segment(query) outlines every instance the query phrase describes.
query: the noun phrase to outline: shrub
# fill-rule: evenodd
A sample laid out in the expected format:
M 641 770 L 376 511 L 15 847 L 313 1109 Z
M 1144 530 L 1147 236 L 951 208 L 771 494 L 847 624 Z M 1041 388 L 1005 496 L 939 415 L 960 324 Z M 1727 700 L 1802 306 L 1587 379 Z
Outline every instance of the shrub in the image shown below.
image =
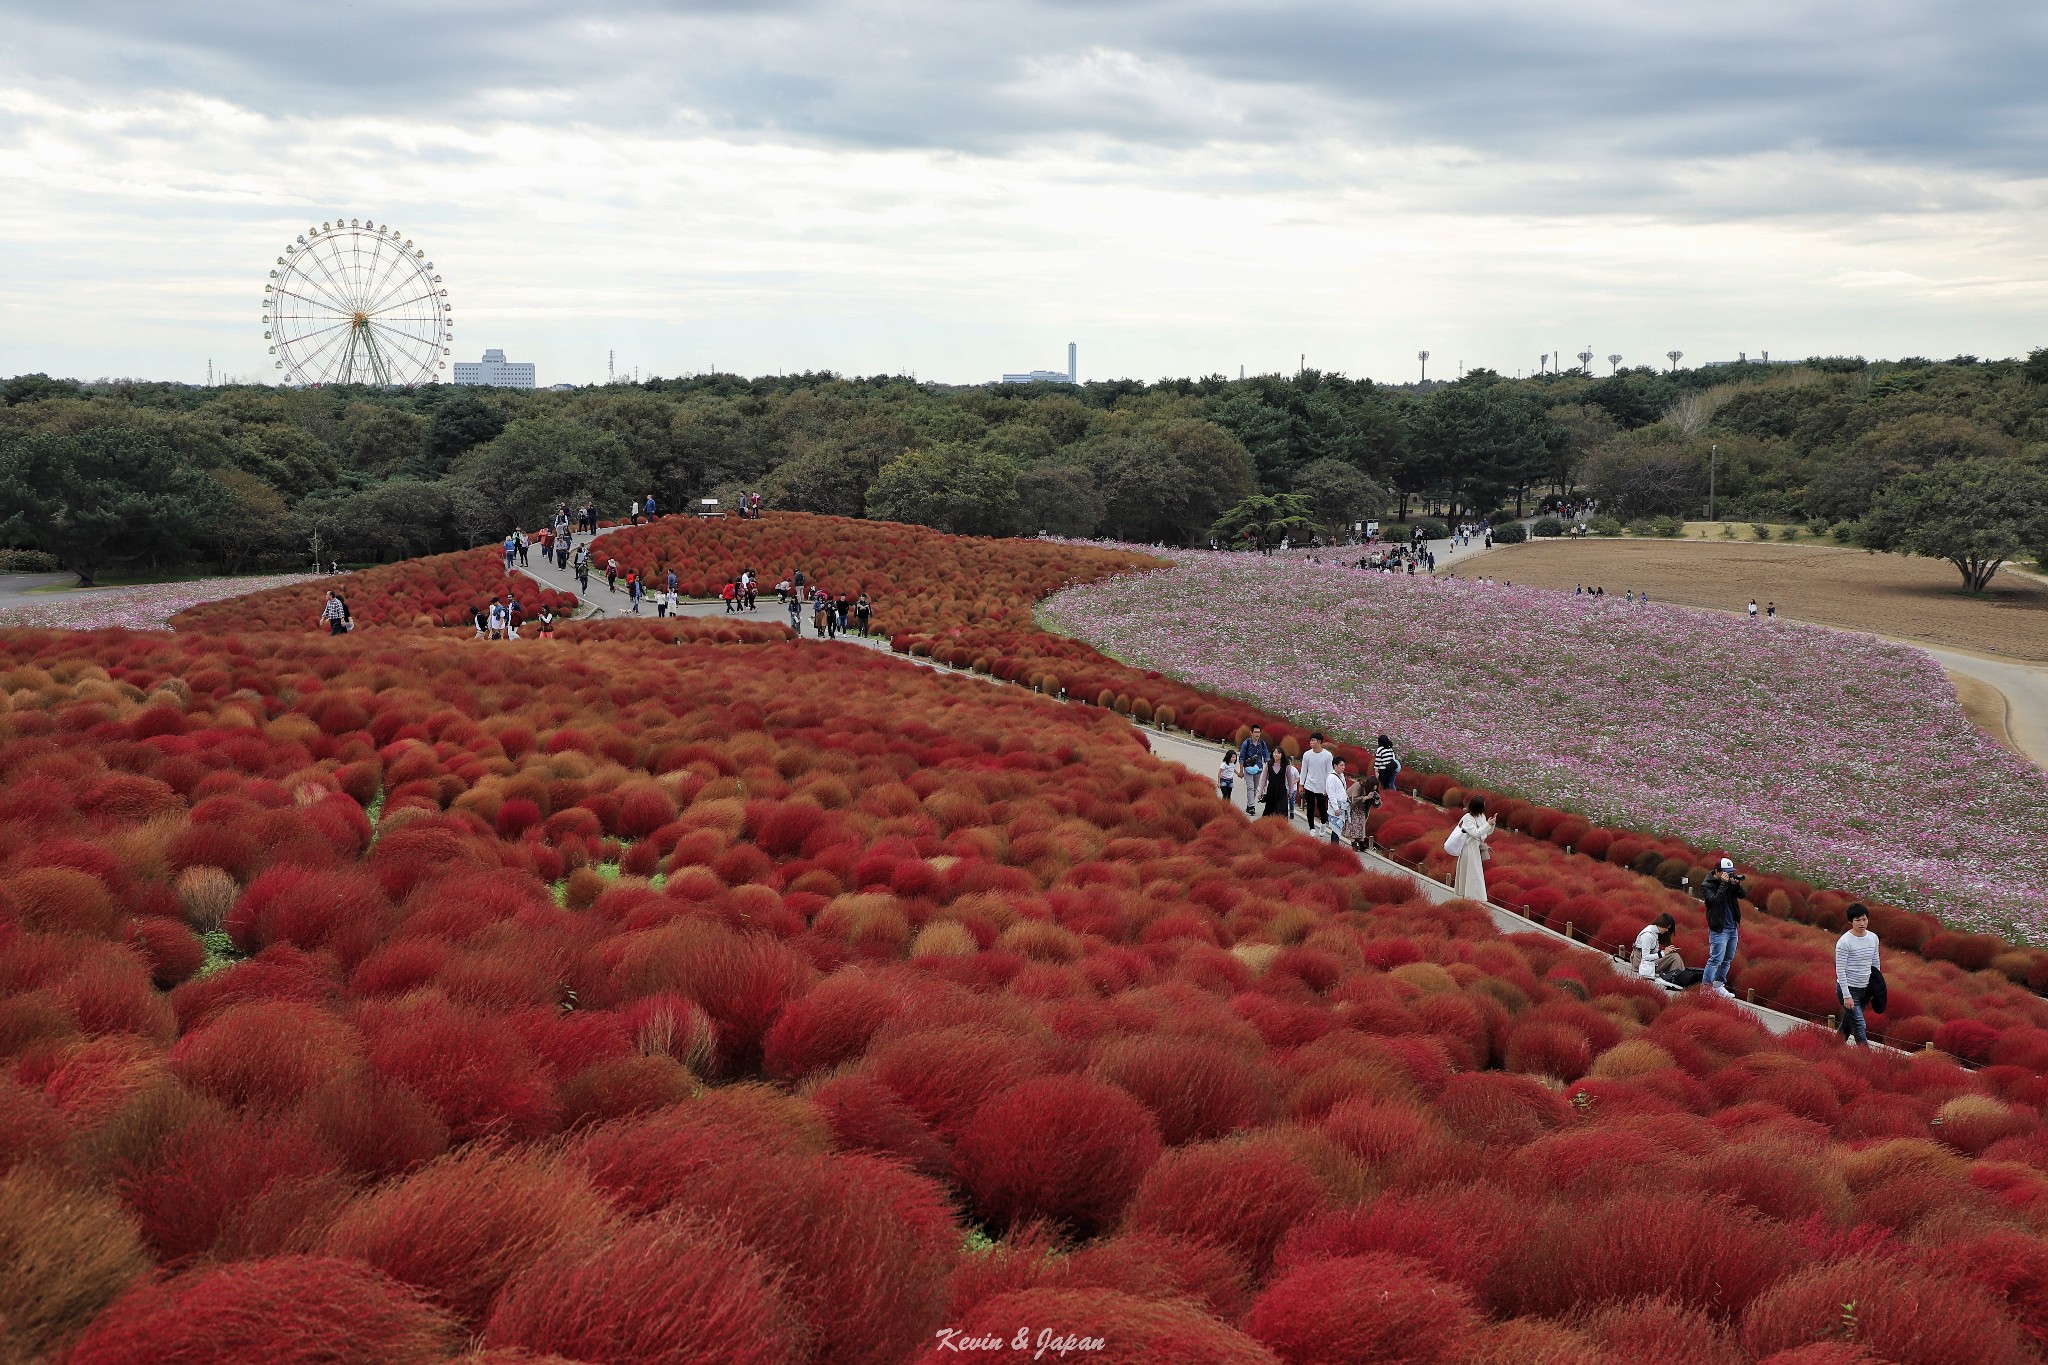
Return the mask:
M 770 1267 L 726 1231 L 695 1223 L 658 1220 L 627 1227 L 605 1243 L 538 1262 L 507 1286 L 485 1326 L 482 1339 L 489 1346 L 628 1365 L 794 1365 L 809 1358 L 804 1332 L 784 1296 L 777 1291 Z
M 337 1077 L 310 1097 L 305 1113 L 324 1144 L 339 1156 L 348 1170 L 369 1181 L 380 1181 L 406 1172 L 443 1154 L 451 1141 L 448 1126 L 437 1111 L 404 1084 L 366 1069 Z
M 1493 527 L 1491 533 L 1493 539 L 1496 544 L 1506 545 L 1524 543 L 1528 537 L 1528 529 L 1521 522 L 1511 522 Z
M 524 1138 L 551 1132 L 558 1119 L 554 1094 L 526 1045 L 504 1019 L 480 1017 L 429 996 L 407 1004 L 370 1007 L 362 1013 L 366 1059 L 374 1069 L 414 1090 L 436 1110 L 457 1140 L 489 1136 Z
M 1186 1302 L 1149 1300 L 1102 1288 L 1035 1288 L 988 1298 L 948 1324 L 957 1334 L 930 1347 L 914 1359 L 916 1365 L 949 1365 L 961 1359 L 962 1341 L 1001 1339 L 1002 1348 L 976 1351 L 981 1359 L 1008 1362 L 1055 1359 L 1052 1343 L 1069 1336 L 1100 1340 L 1103 1346 L 1086 1349 L 1070 1345 L 1060 1359 L 1101 1361 L 1108 1365 L 1154 1361 L 1188 1365 L 1273 1365 L 1274 1355 L 1249 1337 Z M 1010 1348 L 1022 1324 L 1031 1324 L 1028 1347 Z
M 1735 1316 L 1804 1258 L 1775 1225 L 1726 1201 L 1698 1196 L 1653 1192 L 1618 1196 L 1591 1209 L 1560 1204 L 1532 1221 L 1520 1246 L 1504 1260 L 1491 1285 L 1494 1309 L 1502 1314 L 1560 1316 L 1577 1309 L 1659 1295 L 1719 1317 Z M 1686 1237 L 1670 1236 L 1671 1228 L 1686 1228 Z
M 1151 1114 L 1124 1090 L 1075 1077 L 1045 1077 L 1024 1082 L 992 1098 L 979 1109 L 959 1140 L 955 1154 L 961 1179 L 982 1215 L 997 1227 L 1044 1218 L 1086 1235 L 1116 1220 L 1161 1151 L 1160 1134 Z
M 1905 1365 L 2016 1365 L 2036 1358 L 2017 1327 L 1984 1292 L 1974 1286 L 1885 1258 L 1861 1256 L 1809 1268 L 1794 1274 L 1751 1304 L 1741 1323 L 1744 1346 L 1761 1357 L 1811 1344 L 1845 1339 L 1867 1347 L 1876 1356 Z
M 1321 1184 L 1289 1145 L 1275 1137 L 1259 1136 L 1188 1146 L 1169 1151 L 1151 1168 L 1126 1211 L 1127 1229 L 1220 1244 L 1235 1251 L 1253 1276 L 1262 1278 L 1280 1241 L 1294 1224 L 1326 1207 L 1327 1197 Z
M 908 1169 L 930 1176 L 949 1175 L 953 1166 L 950 1153 L 925 1122 L 890 1091 L 862 1075 L 838 1076 L 816 1088 L 810 1095 L 831 1128 L 835 1148 L 846 1151 L 867 1152 L 893 1159 Z
M 1388 1193 L 1362 1205 L 1330 1211 L 1305 1221 L 1290 1232 L 1277 1250 L 1275 1264 L 1282 1271 L 1323 1260 L 1379 1254 L 1415 1259 L 1437 1277 L 1479 1294 L 1497 1261 L 1513 1242 L 1517 1208 L 1512 1196 L 1489 1187 L 1477 1186 L 1460 1191 L 1436 1190 L 1421 1196 Z
M 160 1262 L 175 1266 L 219 1250 L 226 1259 L 259 1243 L 299 1242 L 306 1223 L 319 1221 L 347 1191 L 335 1157 L 319 1144 L 308 1125 L 264 1120 L 233 1121 L 203 1112 L 167 1134 L 144 1166 L 123 1181 L 123 1195 Z M 270 1245 L 259 1248 L 268 1252 L 304 1248 Z
M 1377 1253 L 1315 1262 L 1278 1274 L 1246 1315 L 1245 1330 L 1291 1365 L 1425 1365 L 1450 1358 L 1477 1320 L 1466 1292 L 1429 1274 L 1420 1262 L 1407 1257 Z
M 1280 1113 L 1280 1092 L 1271 1071 L 1240 1052 L 1208 1039 L 1169 1035 L 1142 1035 L 1109 1039 L 1097 1052 L 1088 1074 L 1134 1095 L 1152 1113 L 1164 1142 L 1171 1146 L 1218 1138 L 1273 1121 Z
M 831 975 L 783 1009 L 763 1041 L 763 1067 L 770 1076 L 792 1080 L 837 1065 L 861 1055 L 882 1025 L 902 1007 L 902 992 L 884 979 L 866 972 L 849 970 Z
M 884 1365 L 901 1359 L 938 1324 L 945 1307 L 945 1282 L 962 1233 L 936 1186 L 887 1163 L 864 1157 L 775 1156 L 712 1166 L 687 1187 L 677 1208 L 722 1223 L 782 1270 L 785 1294 L 818 1339 L 820 1358 L 853 1365 Z
M 169 1055 L 171 1071 L 196 1090 L 234 1108 L 286 1109 L 352 1062 L 361 1045 L 353 1029 L 327 1011 L 296 1001 L 255 1001 L 227 1008 L 181 1038 Z
M 1560 1095 L 1528 1077 L 1487 1072 L 1454 1075 L 1435 1101 L 1446 1126 L 1456 1135 L 1491 1145 L 1521 1145 L 1563 1125 L 1570 1117 L 1569 1107 Z
M 107 1194 L 81 1189 L 47 1169 L 24 1165 L 0 1177 L 0 1335 L 10 1357 L 25 1360 L 40 1356 L 80 1329 L 149 1267 L 134 1226 L 118 1202 Z
M 868 1074 L 895 1093 L 942 1137 L 953 1137 L 963 1130 L 975 1112 L 989 1097 L 1038 1073 L 1043 1065 L 1035 1050 L 1016 1037 L 956 1028 L 907 1035 L 880 1045 L 868 1059 Z
M 1565 529 L 1564 524 L 1560 518 L 1549 514 L 1535 519 L 1530 529 L 1534 536 L 1545 538 L 1563 536 Z
M 286 1256 L 202 1269 L 168 1280 L 145 1283 L 130 1291 L 91 1325 L 67 1357 L 67 1365 L 206 1365 L 233 1360 L 262 1361 L 280 1365 L 437 1365 L 460 1349 L 457 1324 L 370 1267 L 352 1261 L 310 1256 Z
M 1622 535 L 1623 527 L 1619 519 L 1611 515 L 1599 515 L 1590 519 L 1587 524 L 1589 531 L 1596 536 L 1613 537 Z
M 366 1263 L 425 1294 L 435 1304 L 472 1325 L 481 1324 L 495 1295 L 509 1278 L 536 1262 L 572 1255 L 601 1243 L 615 1220 L 611 1208 L 582 1172 L 538 1155 L 471 1148 L 383 1186 L 352 1203 L 327 1233 L 322 1251 Z

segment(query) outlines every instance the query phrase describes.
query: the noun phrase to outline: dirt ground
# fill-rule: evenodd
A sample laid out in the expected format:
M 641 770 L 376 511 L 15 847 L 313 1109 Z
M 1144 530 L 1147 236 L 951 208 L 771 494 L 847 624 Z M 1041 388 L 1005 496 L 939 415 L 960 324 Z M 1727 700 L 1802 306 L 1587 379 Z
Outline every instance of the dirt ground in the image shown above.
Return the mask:
M 1773 600 L 1784 617 L 2034 663 L 2048 660 L 2048 584 L 2002 572 L 1989 592 L 1975 599 L 1961 590 L 1959 573 L 1944 561 L 1872 554 L 1850 548 L 1715 541 L 1548 540 L 1498 548 L 1466 571 L 1520 584 L 1570 591 L 1577 585 L 1603 586 L 1610 595 L 1647 591 L 1652 600 L 1741 612 L 1753 596 L 1761 606 Z

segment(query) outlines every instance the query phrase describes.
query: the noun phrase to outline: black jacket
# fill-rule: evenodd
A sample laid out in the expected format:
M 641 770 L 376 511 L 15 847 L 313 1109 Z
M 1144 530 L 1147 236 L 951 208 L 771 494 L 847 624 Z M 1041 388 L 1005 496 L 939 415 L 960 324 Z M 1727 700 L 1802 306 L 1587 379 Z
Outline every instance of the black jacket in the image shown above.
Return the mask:
M 1737 883 L 1721 878 L 1710 878 L 1703 885 L 1703 898 L 1709 931 L 1717 933 L 1738 926 L 1740 918 L 1739 905 L 1742 890 Z

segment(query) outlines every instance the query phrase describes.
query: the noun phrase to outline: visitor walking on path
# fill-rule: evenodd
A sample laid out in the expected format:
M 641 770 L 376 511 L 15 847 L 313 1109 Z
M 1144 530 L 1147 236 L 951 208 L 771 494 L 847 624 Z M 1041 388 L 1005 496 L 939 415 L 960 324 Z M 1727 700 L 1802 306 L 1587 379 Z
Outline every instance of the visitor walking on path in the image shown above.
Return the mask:
M 1273 752 L 1264 772 L 1264 797 L 1263 814 L 1270 816 L 1278 816 L 1283 819 L 1291 819 L 1291 784 L 1298 778 L 1285 752 Z
M 590 589 L 590 555 L 588 545 L 578 547 L 576 554 L 576 577 L 581 593 L 587 597 Z
M 1226 748 L 1223 752 L 1221 765 L 1216 778 L 1219 796 L 1227 803 L 1231 798 L 1237 771 L 1236 750 Z
M 802 605 L 797 595 L 791 592 L 786 600 L 791 629 L 801 635 L 801 615 Z
M 1344 759 L 1333 755 L 1328 772 L 1324 777 L 1321 798 L 1329 840 L 1333 843 L 1341 842 L 1341 831 L 1349 822 L 1350 790 L 1347 784 Z
M 1239 766 L 1245 780 L 1246 812 L 1251 814 L 1261 794 L 1261 783 L 1264 772 L 1271 762 L 1271 750 L 1263 736 L 1261 727 L 1253 725 L 1246 739 L 1238 746 Z
M 1372 843 L 1369 827 L 1370 816 L 1382 803 L 1381 788 L 1376 774 L 1368 772 L 1349 777 L 1347 793 L 1346 816 L 1342 822 L 1341 835 L 1355 851 L 1365 851 Z
M 1724 857 L 1704 881 L 1702 890 L 1709 934 L 1709 953 L 1702 980 L 1703 987 L 1724 997 L 1734 998 L 1726 983 L 1739 942 L 1740 903 L 1742 891 L 1742 878 L 1736 873 L 1732 860 Z
M 1458 896 L 1484 903 L 1488 900 L 1483 862 L 1490 856 L 1489 840 L 1495 828 L 1494 822 L 1486 817 L 1484 797 L 1474 796 L 1469 799 L 1466 810 L 1446 842 L 1446 850 L 1456 858 L 1454 889 Z
M 1876 1007 L 1881 1013 L 1886 1002 L 1884 982 L 1880 967 L 1880 945 L 1878 936 L 1869 929 L 1870 915 L 1866 906 L 1856 902 L 1847 908 L 1849 928 L 1838 940 L 1835 948 L 1838 988 L 1843 1008 L 1839 1031 L 1845 1041 L 1852 1037 L 1858 1045 L 1868 1047 L 1865 1009 Z
M 627 591 L 632 613 L 640 614 L 643 588 L 636 574 L 630 571 L 627 575 Z
M 617 559 L 608 556 L 606 568 L 606 579 L 609 592 L 617 592 L 618 566 Z
M 863 592 L 857 598 L 855 604 L 855 617 L 860 635 L 865 638 L 870 634 L 872 604 L 868 596 Z
M 1334 755 L 1324 747 L 1324 736 L 1319 732 L 1311 733 L 1308 750 L 1301 759 L 1302 796 L 1309 830 L 1313 832 L 1321 824 L 1327 824 L 1331 819 L 1329 791 L 1329 778 L 1332 770 Z
M 1375 775 L 1382 789 L 1394 790 L 1401 763 L 1387 735 L 1381 733 L 1376 739 L 1374 758 Z

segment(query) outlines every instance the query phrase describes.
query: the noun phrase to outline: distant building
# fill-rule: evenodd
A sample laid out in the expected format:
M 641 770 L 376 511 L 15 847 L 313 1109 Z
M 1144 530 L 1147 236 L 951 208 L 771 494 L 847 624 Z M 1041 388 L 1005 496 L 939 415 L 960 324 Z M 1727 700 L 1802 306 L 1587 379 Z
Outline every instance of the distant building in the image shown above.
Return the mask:
M 530 363 L 508 363 L 502 349 L 486 349 L 480 362 L 455 362 L 453 382 L 458 385 L 474 385 L 531 389 L 535 387 L 535 366 Z
M 577 390 L 580 386 L 573 383 L 563 382 L 548 386 L 549 391 L 562 392 L 572 392 Z
M 1069 342 L 1068 351 L 1068 365 L 1065 373 L 1043 370 L 1036 370 L 1024 373 L 1005 373 L 1001 382 L 1015 384 L 1038 383 L 1077 383 L 1077 344 Z

